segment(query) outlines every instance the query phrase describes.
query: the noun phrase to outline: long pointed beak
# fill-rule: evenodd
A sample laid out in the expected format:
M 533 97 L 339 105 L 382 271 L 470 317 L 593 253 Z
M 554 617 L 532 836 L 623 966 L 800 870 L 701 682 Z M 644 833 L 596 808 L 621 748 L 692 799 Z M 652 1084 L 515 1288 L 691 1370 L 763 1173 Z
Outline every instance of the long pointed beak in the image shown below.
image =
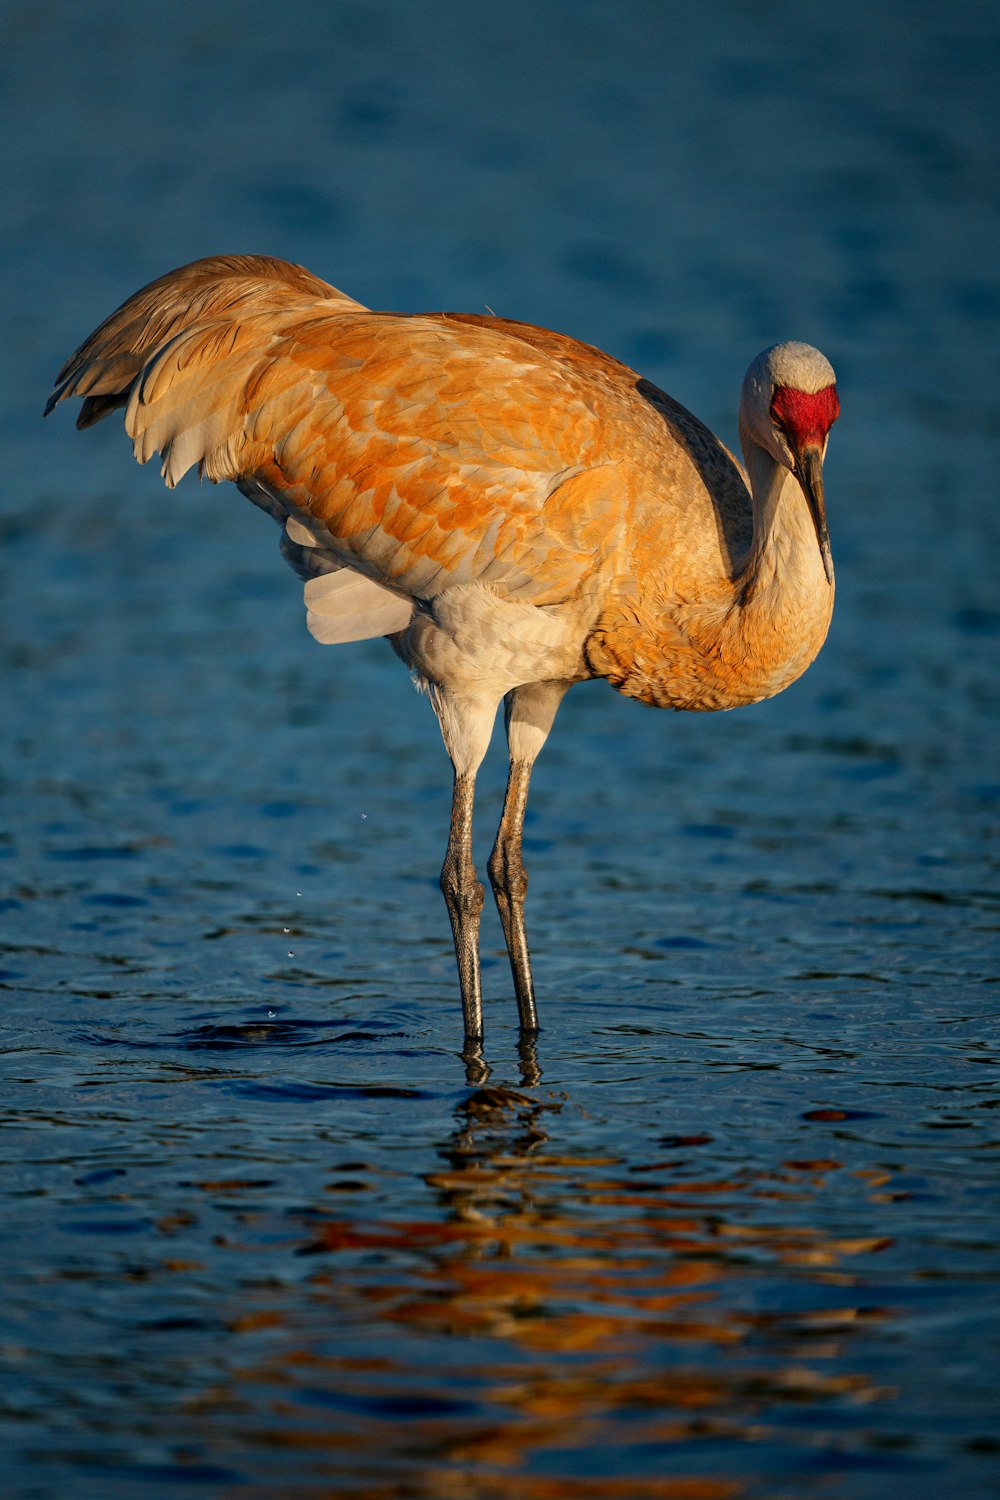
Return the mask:
M 823 462 L 821 449 L 814 445 L 810 445 L 795 453 L 796 463 L 795 472 L 806 498 L 815 527 L 825 573 L 828 583 L 833 583 L 833 563 L 826 518 L 823 477 Z

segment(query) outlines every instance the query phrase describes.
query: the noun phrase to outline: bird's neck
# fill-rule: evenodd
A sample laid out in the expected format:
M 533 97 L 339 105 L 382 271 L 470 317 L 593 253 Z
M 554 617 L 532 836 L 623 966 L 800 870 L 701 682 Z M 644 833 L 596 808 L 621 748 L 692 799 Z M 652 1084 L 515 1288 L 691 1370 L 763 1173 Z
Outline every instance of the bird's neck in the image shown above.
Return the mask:
M 833 607 L 833 583 L 827 579 L 814 522 L 802 489 L 794 474 L 751 440 L 744 440 L 744 454 L 753 503 L 753 540 L 733 582 L 733 598 L 720 636 L 729 638 L 729 648 L 742 652 L 747 661 L 757 663 L 759 697 L 772 696 L 797 678 L 813 660 L 825 639 Z
M 744 457 L 754 509 L 754 532 L 750 547 L 736 574 L 735 585 L 739 595 L 747 595 L 747 604 L 761 592 L 788 598 L 803 591 L 815 596 L 819 591 L 819 580 L 826 582 L 816 531 L 801 485 L 793 473 L 755 443 L 744 443 Z
M 777 610 L 783 603 L 799 612 L 811 602 L 821 606 L 832 591 L 826 577 L 814 523 L 800 484 L 793 473 L 752 440 L 744 440 L 744 455 L 753 504 L 753 540 L 734 581 L 739 594 L 745 595 L 747 604 L 763 592 L 761 604 Z
M 661 577 L 637 583 L 607 610 L 587 646 L 587 660 L 595 674 L 605 677 L 621 692 L 649 704 L 693 710 L 718 710 L 752 703 L 776 695 L 802 674 L 816 656 L 826 636 L 833 607 L 833 585 L 826 578 L 816 530 L 803 492 L 795 476 L 755 445 L 746 444 L 745 451 L 753 501 L 753 537 L 745 557 L 737 560 L 733 574 L 702 575 L 700 586 L 680 592 Z

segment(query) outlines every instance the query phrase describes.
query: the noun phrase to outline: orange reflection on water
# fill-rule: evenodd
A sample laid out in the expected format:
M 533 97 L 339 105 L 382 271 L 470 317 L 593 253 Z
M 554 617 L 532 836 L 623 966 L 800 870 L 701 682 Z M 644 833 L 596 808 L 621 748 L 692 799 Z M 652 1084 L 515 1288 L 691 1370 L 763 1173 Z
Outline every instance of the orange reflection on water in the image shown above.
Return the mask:
M 303 1326 L 301 1284 L 286 1311 L 277 1300 L 235 1315 L 231 1328 L 283 1331 L 272 1352 L 226 1378 L 197 1405 L 200 1418 L 241 1413 L 241 1439 L 272 1455 L 307 1454 L 335 1492 L 376 1500 L 410 1497 L 522 1497 L 526 1500 L 663 1497 L 667 1500 L 731 1500 L 747 1491 L 746 1444 L 761 1446 L 792 1409 L 872 1401 L 884 1393 L 846 1363 L 850 1338 L 879 1313 L 840 1303 L 779 1312 L 755 1310 L 739 1292 L 764 1266 L 799 1267 L 800 1285 L 850 1286 L 855 1276 L 841 1269 L 844 1258 L 877 1251 L 886 1241 L 835 1239 L 807 1219 L 836 1161 L 783 1163 L 767 1174 L 693 1172 L 686 1149 L 638 1168 L 551 1150 L 546 1122 L 562 1106 L 509 1090 L 480 1088 L 462 1105 L 455 1131 L 441 1147 L 442 1166 L 424 1179 L 430 1192 L 427 1217 L 371 1221 L 326 1214 L 300 1250 L 317 1261 L 308 1281 L 308 1326 Z

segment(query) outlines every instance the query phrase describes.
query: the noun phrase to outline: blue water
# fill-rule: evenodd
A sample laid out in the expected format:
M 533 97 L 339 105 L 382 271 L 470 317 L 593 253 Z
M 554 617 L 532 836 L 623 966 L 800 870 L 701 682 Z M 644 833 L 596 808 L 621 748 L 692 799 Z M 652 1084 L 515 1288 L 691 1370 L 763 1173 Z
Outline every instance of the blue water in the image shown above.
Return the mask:
M 0 1471 L 11 1497 L 349 1496 L 367 1500 L 860 1500 L 1000 1494 L 997 1163 L 998 443 L 998 18 L 992 3 L 904 4 L 514 0 L 502 8 L 452 2 L 35 4 L 0 10 L 2 356 L 0 863 L 1 1125 Z M 649 713 L 597 684 L 570 693 L 535 774 L 526 843 L 529 915 L 544 1032 L 521 1049 L 498 922 L 484 921 L 487 1062 L 466 1073 L 449 927 L 437 887 L 451 783 L 434 719 L 384 645 L 320 649 L 305 633 L 298 583 L 277 558 L 274 528 L 233 490 L 185 483 L 172 495 L 134 465 L 117 422 L 77 435 L 65 413 L 38 418 L 56 368 L 100 318 L 147 279 L 196 256 L 233 249 L 287 255 L 378 308 L 492 310 L 565 330 L 627 359 L 734 442 L 738 381 L 754 352 L 783 336 L 815 341 L 836 365 L 843 407 L 826 468 L 839 597 L 828 646 L 804 679 L 776 701 L 723 717 Z M 498 746 L 479 782 L 477 853 L 486 860 L 506 768 Z

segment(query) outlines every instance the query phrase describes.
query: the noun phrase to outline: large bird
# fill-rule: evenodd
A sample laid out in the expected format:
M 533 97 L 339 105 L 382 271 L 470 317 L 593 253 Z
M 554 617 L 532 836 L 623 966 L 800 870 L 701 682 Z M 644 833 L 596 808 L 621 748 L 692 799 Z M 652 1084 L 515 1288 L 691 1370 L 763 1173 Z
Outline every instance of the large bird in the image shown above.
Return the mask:
M 821 473 L 829 431 L 839 411 L 834 372 L 824 355 L 802 342 L 780 342 L 754 358 L 743 383 L 738 424 L 746 470 L 696 417 L 619 361 L 570 337 L 491 315 L 374 313 L 298 266 L 271 258 L 235 255 L 204 258 L 157 279 L 130 298 L 87 339 L 61 370 L 46 411 L 68 396 L 84 398 L 77 425 L 86 428 L 121 406 L 139 463 L 160 452 L 163 478 L 170 488 L 193 466 L 211 481 L 230 480 L 283 526 L 282 552 L 303 579 L 308 629 L 326 644 L 385 636 L 430 697 L 454 771 L 451 825 L 441 882 L 453 930 L 468 1043 L 483 1035 L 478 931 L 484 894 L 470 852 L 475 779 L 503 699 L 511 769 L 501 819 L 488 868 L 509 952 L 521 1026 L 529 1034 L 538 1026 L 524 919 L 525 877 L 521 844 L 530 773 L 568 687 L 596 676 L 646 705 L 716 711 L 772 697 L 801 675 L 825 640 L 835 594 Z

